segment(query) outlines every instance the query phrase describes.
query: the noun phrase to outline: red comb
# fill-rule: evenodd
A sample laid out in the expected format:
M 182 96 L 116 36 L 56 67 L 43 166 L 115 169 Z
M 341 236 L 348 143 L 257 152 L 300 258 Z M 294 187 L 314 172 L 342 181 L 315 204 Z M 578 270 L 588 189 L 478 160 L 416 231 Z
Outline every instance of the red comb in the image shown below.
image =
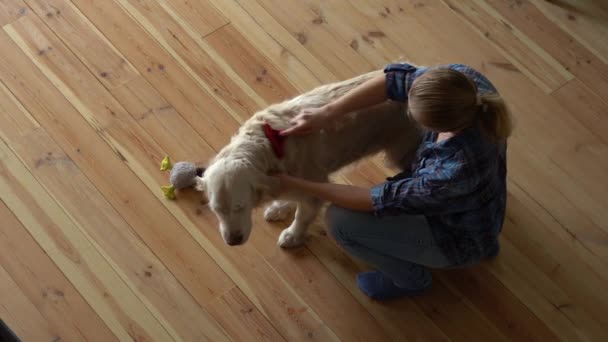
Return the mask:
M 263 126 L 263 130 L 265 135 L 270 142 L 272 148 L 276 156 L 281 160 L 284 156 L 284 146 L 286 137 L 280 135 L 280 131 L 273 129 L 267 122 Z

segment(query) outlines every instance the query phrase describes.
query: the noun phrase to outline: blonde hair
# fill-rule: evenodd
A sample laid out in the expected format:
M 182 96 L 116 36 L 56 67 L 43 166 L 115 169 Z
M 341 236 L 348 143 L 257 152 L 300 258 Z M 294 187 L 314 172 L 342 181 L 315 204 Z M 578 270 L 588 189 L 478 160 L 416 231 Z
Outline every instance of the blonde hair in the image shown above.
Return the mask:
M 428 71 L 414 81 L 409 92 L 409 114 L 421 125 L 432 130 L 440 132 L 456 132 L 475 125 L 479 127 L 484 135 L 492 141 L 505 140 L 510 136 L 512 129 L 512 124 L 510 112 L 503 100 L 496 92 L 478 95 L 477 88 L 474 82 L 461 72 L 445 68 L 436 68 Z

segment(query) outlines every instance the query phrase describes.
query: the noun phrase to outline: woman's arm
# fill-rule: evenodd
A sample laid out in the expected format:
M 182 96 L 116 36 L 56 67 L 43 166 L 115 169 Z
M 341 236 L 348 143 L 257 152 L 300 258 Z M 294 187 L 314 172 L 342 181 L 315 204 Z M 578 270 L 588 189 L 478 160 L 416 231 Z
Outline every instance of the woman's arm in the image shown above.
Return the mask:
M 336 118 L 356 110 L 369 107 L 385 101 L 387 99 L 385 85 L 386 78 L 385 74 L 380 74 L 356 87 L 344 95 L 333 102 L 326 105 L 329 117 L 332 118 Z
M 348 92 L 333 102 L 319 108 L 309 109 L 305 109 L 292 120 L 293 126 L 281 132 L 281 135 L 285 136 L 295 134 L 306 134 L 324 127 L 328 121 L 334 120 L 350 112 L 380 103 L 387 99 L 386 95 L 385 86 L 386 78 L 385 74 L 381 74 L 361 84 Z
M 329 183 L 323 183 L 313 182 L 298 178 L 285 175 L 277 175 L 281 182 L 281 186 L 285 189 L 290 190 L 301 191 L 344 208 L 358 211 L 369 212 L 373 211 L 370 189 L 354 186 Z

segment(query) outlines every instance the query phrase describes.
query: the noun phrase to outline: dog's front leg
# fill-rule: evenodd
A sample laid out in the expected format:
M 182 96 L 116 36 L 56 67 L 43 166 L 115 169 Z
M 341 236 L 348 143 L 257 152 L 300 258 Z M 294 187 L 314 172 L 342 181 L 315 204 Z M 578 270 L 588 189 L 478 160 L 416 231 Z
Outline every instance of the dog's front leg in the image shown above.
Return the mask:
M 321 201 L 311 197 L 302 199 L 298 202 L 294 220 L 290 226 L 283 230 L 278 240 L 278 244 L 280 247 L 287 248 L 295 247 L 304 244 L 305 236 L 309 226 L 315 219 L 321 206 Z
M 288 218 L 294 211 L 297 207 L 296 203 L 291 201 L 281 200 L 275 200 L 266 208 L 264 212 L 264 216 L 265 220 L 271 222 L 282 221 Z

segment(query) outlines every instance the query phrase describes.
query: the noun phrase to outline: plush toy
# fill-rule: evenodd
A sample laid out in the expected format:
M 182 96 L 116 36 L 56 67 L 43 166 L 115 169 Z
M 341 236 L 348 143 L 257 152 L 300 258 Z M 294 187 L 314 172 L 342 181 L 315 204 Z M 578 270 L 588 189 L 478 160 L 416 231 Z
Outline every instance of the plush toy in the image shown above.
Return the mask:
M 170 181 L 171 185 L 165 186 L 161 186 L 164 196 L 169 199 L 175 199 L 176 197 L 175 190 L 191 187 L 196 184 L 196 177 L 202 177 L 204 170 L 203 168 L 197 167 L 192 162 L 178 162 L 173 165 L 169 157 L 167 156 L 162 160 L 160 170 L 165 171 L 170 170 Z

